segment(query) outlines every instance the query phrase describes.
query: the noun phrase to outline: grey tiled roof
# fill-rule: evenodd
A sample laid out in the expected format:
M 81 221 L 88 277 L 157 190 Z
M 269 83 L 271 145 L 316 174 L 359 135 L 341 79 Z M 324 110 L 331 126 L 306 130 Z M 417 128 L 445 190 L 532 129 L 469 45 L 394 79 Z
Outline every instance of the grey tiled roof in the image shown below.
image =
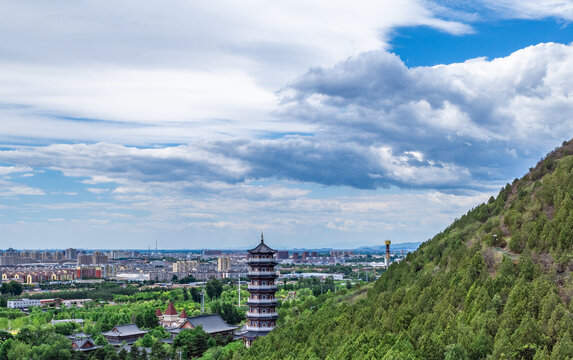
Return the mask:
M 208 315 L 203 315 L 187 319 L 194 327 L 202 326 L 203 330 L 209 334 L 227 331 L 232 331 L 239 328 L 235 326 L 231 326 L 222 319 L 219 314 L 212 314 Z
M 99 346 L 94 345 L 93 341 L 89 338 L 82 338 L 84 339 L 80 339 L 72 340 L 72 341 L 76 346 L 75 351 L 87 351 L 99 348 Z M 84 347 L 87 342 L 88 346 Z
M 135 324 L 126 324 L 128 325 L 123 325 L 115 326 L 112 330 L 107 332 L 103 332 L 102 335 L 107 336 L 111 336 L 115 337 L 122 336 L 129 336 L 143 334 L 147 333 L 147 331 L 143 330 L 142 330 Z
M 187 319 L 191 324 L 195 328 L 201 326 L 206 333 L 210 334 L 214 334 L 222 332 L 232 331 L 238 328 L 237 326 L 232 326 L 228 324 L 221 318 L 219 314 L 210 314 L 208 315 L 202 315 L 194 317 L 188 318 Z M 186 323 L 183 323 L 182 325 L 176 328 L 171 328 L 165 329 L 169 332 L 173 334 L 177 334 L 185 329 L 181 327 Z

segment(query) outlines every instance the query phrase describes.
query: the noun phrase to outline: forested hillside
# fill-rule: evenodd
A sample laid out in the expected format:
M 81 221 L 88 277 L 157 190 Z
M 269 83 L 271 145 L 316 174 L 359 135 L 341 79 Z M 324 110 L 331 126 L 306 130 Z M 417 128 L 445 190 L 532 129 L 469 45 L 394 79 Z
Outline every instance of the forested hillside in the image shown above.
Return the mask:
M 235 359 L 495 359 L 573 359 L 572 278 L 573 250 L 573 142 L 569 141 L 551 153 L 525 176 L 504 187 L 497 197 L 474 208 L 402 261 L 394 265 L 367 291 L 359 291 L 342 296 L 332 296 L 326 300 L 292 310 L 279 327 L 265 338 L 257 340 L 252 347 L 234 354 Z

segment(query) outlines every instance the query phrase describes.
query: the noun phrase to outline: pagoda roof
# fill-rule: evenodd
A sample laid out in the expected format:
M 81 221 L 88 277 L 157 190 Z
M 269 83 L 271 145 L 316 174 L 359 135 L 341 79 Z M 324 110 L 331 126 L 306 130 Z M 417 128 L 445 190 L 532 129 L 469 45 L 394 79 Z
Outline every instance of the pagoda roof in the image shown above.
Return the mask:
M 162 316 L 163 315 L 160 309 L 158 307 L 156 311 L 156 316 Z
M 189 316 L 185 313 L 187 312 L 183 309 L 180 315 L 179 314 L 179 318 L 186 318 Z
M 273 254 L 277 252 L 277 251 L 272 249 L 264 243 L 264 240 L 262 232 L 261 235 L 261 241 L 259 245 L 253 249 L 249 250 L 248 249 L 248 253 L 253 254 Z
M 169 304 L 166 310 L 165 315 L 176 315 L 178 314 L 172 302 L 169 302 Z

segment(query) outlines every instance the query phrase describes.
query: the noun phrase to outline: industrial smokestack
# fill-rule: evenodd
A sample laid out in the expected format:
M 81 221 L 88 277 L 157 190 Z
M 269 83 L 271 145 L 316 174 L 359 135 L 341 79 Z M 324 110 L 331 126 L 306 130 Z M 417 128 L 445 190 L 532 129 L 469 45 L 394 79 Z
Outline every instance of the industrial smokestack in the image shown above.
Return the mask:
M 391 242 L 390 240 L 386 240 L 385 243 L 386 247 L 386 251 L 385 266 L 386 270 L 388 269 L 390 261 L 390 246 Z

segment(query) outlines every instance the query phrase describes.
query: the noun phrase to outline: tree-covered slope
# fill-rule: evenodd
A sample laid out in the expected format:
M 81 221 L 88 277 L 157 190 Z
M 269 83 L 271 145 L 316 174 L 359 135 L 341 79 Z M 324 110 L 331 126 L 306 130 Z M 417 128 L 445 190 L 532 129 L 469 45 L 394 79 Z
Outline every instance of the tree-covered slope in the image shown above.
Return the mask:
M 525 176 L 504 187 L 497 197 L 474 208 L 402 261 L 393 265 L 369 290 L 336 297 L 299 309 L 299 313 L 283 319 L 280 327 L 256 342 L 252 347 L 234 354 L 235 359 L 555 359 L 573 359 L 573 309 L 571 272 L 573 265 L 573 142 L 567 142 L 550 154 Z

